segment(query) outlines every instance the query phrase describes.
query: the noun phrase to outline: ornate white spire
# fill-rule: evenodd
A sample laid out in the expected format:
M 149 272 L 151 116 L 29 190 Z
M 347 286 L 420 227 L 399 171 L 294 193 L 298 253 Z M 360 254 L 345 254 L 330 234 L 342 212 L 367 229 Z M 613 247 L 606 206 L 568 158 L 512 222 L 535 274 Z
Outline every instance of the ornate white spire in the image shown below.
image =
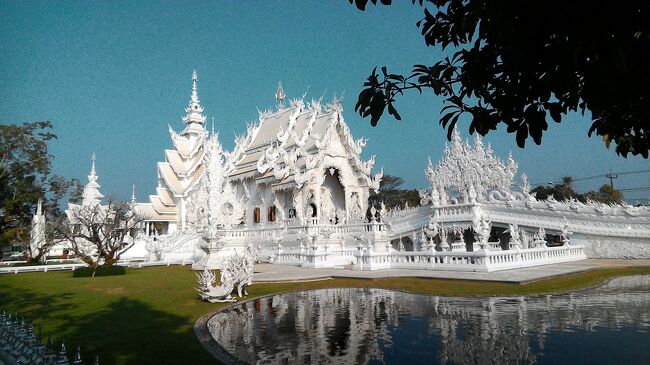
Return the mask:
M 198 78 L 197 74 L 195 69 L 193 70 L 192 79 L 193 85 L 192 96 L 192 100 L 198 102 L 197 86 Z
M 279 81 L 277 90 L 275 94 L 275 97 L 278 104 L 278 107 L 283 107 L 284 105 L 284 101 L 286 97 L 286 95 L 283 89 L 281 81 Z
M 204 110 L 200 103 L 197 86 L 198 81 L 198 77 L 196 72 L 194 69 L 193 73 L 192 78 L 193 87 L 192 85 L 192 94 L 188 106 L 185 110 L 187 114 L 183 117 L 183 121 L 185 124 L 196 123 L 203 125 L 206 121 L 206 117 L 202 114 Z
M 36 257 L 40 252 L 42 248 L 46 242 L 45 229 L 45 217 L 42 211 L 42 199 L 39 199 L 38 202 L 36 214 L 33 216 L 32 225 L 30 233 L 30 249 L 32 257 Z M 43 255 L 42 260 L 46 259 Z
M 92 162 L 90 174 L 88 177 L 89 181 L 95 181 L 97 178 L 96 173 L 96 169 L 95 165 L 96 157 L 95 153 L 93 152 L 91 159 Z
M 96 174 L 95 162 L 96 158 L 95 153 L 93 153 L 92 158 L 92 164 L 90 173 L 88 176 L 88 183 L 85 185 L 83 193 L 83 205 L 91 205 L 98 204 L 104 196 L 99 191 L 100 186 L 97 182 L 98 177 Z
M 131 202 L 134 203 L 136 202 L 135 189 L 135 184 L 133 184 L 132 187 L 132 191 Z

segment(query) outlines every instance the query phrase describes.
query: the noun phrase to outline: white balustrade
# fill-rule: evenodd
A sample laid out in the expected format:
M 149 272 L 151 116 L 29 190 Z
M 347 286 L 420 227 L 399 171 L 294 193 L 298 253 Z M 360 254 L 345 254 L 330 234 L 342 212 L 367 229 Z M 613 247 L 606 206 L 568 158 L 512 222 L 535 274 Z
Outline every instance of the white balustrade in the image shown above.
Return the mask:
M 423 251 L 374 253 L 356 251 L 357 263 L 354 269 L 361 270 L 368 270 L 392 268 L 397 269 L 413 269 L 487 272 L 551 264 L 586 259 L 583 246 L 563 246 L 559 247 L 549 247 L 518 250 L 466 252 L 439 252 Z

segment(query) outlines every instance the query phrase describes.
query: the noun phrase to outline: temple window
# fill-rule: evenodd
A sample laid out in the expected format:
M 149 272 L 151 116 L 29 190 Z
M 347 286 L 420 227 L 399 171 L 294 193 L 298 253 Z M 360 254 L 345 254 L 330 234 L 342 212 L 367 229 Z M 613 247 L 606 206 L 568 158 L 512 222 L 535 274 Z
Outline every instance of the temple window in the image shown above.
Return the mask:
M 317 208 L 315 204 L 314 203 L 310 203 L 311 209 L 312 207 L 311 212 L 311 217 L 313 218 L 317 217 Z
M 267 219 L 269 222 L 273 222 L 276 221 L 276 207 L 274 206 L 272 206 L 268 208 L 268 212 Z
M 260 223 L 261 221 L 261 214 L 260 209 L 259 207 L 255 207 L 253 213 L 254 223 Z
M 296 210 L 292 208 L 290 209 L 289 210 L 288 217 L 291 218 L 297 217 L 296 216 Z

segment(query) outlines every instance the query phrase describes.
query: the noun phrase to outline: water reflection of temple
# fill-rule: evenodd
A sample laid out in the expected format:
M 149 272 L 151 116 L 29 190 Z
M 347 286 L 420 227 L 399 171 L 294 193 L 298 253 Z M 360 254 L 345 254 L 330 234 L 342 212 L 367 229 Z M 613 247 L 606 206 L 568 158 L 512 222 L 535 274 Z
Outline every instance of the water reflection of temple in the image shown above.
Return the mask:
M 263 364 L 324 363 L 351 364 L 374 362 L 385 363 L 387 353 L 396 342 L 414 334 L 400 332 L 399 327 L 415 319 L 426 321 L 432 360 L 442 363 L 468 364 L 473 363 L 534 363 L 539 355 L 544 352 L 547 336 L 552 332 L 594 332 L 601 328 L 618 329 L 625 326 L 634 327 L 647 332 L 650 326 L 650 277 L 620 278 L 596 290 L 565 295 L 499 298 L 454 298 L 412 295 L 387 290 L 369 289 L 331 289 L 290 294 L 254 300 L 213 316 L 208 325 L 213 337 L 227 350 L 246 362 Z

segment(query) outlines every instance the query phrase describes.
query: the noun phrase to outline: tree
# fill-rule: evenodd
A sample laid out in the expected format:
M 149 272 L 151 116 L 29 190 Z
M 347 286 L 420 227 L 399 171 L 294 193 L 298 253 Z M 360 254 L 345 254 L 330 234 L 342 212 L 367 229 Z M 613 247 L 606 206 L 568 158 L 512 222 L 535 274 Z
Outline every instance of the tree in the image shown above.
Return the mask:
M 591 112 L 593 122 L 587 134 L 601 136 L 608 148 L 614 141 L 617 153 L 625 157 L 630 153 L 648 158 L 650 118 L 650 61 L 649 6 L 647 1 L 627 1 L 601 6 L 588 1 L 536 1 L 532 0 L 496 2 L 484 0 L 411 0 L 424 8 L 424 17 L 415 24 L 421 30 L 426 46 L 446 48 L 452 45 L 456 48 L 452 55 L 430 65 L 416 64 L 408 75 L 392 73 L 384 66 L 379 74 L 374 68 L 360 93 L 355 109 L 363 117 L 370 117 L 371 124 L 375 127 L 386 109 L 397 121 L 401 118 L 395 106 L 396 97 L 408 90 L 432 90 L 435 95 L 443 97 L 446 104 L 439 122 L 447 131 L 448 139 L 459 121 L 469 119 L 468 131 L 484 135 L 505 123 L 508 133 L 516 133 L 517 144 L 522 148 L 529 137 L 539 145 L 551 119 L 558 124 L 569 111 Z M 364 11 L 369 0 L 348 0 Z M 392 0 L 380 0 L 383 5 L 390 5 Z
M 369 198 L 370 206 L 377 206 L 382 202 L 384 203 L 387 209 L 393 209 L 397 207 L 403 207 L 407 204 L 412 207 L 419 205 L 420 198 L 417 190 L 404 190 L 399 188 L 403 183 L 403 179 L 400 177 L 390 175 L 386 175 L 381 179 L 379 190 L 377 194 L 371 194 Z
M 567 200 L 575 198 L 584 202 L 585 198 L 576 192 L 575 192 L 573 184 L 573 178 L 570 176 L 566 176 L 562 178 L 562 184 L 554 184 L 551 186 L 538 186 L 531 190 L 535 193 L 538 200 L 545 200 L 552 196 L 555 199 L 559 201 Z
M 592 200 L 608 204 L 619 203 L 623 202 L 624 198 L 624 194 L 610 185 L 606 184 L 603 184 L 598 191 L 599 192 L 591 191 L 585 194 L 586 197 Z
M 59 219 L 57 226 L 57 234 L 69 242 L 74 253 L 91 268 L 95 269 L 99 266 L 113 266 L 118 262 L 122 254 L 134 246 L 135 241 L 131 236 L 133 231 L 139 227 L 146 217 L 139 213 L 127 202 L 118 201 L 113 197 L 109 197 L 106 205 L 97 204 L 79 205 L 73 205 L 66 211 L 68 215 L 67 219 Z
M 598 191 L 591 191 L 584 194 L 577 193 L 574 189 L 573 182 L 573 178 L 569 176 L 564 176 L 561 184 L 555 184 L 551 186 L 538 186 L 531 191 L 535 193 L 538 200 L 545 200 L 552 196 L 555 199 L 560 201 L 565 200 L 576 199 L 582 202 L 586 202 L 589 198 L 591 200 L 608 204 L 617 203 L 621 203 L 624 198 L 623 193 L 617 190 L 611 186 L 606 184 L 602 186 Z
M 49 218 L 55 218 L 61 215 L 60 202 L 71 189 L 80 187 L 79 181 L 73 180 L 68 181 L 62 177 L 51 174 L 51 162 L 53 158 L 48 152 L 47 142 L 57 137 L 51 132 L 52 124 L 47 121 L 38 122 L 26 123 L 22 125 L 0 125 L 0 248 L 17 244 L 21 246 L 30 261 L 37 261 L 47 252 L 47 248 L 53 244 L 51 239 L 46 240 L 46 246 L 37 253 L 32 253 L 29 243 L 32 218 L 39 200 L 43 199 L 45 215 Z

